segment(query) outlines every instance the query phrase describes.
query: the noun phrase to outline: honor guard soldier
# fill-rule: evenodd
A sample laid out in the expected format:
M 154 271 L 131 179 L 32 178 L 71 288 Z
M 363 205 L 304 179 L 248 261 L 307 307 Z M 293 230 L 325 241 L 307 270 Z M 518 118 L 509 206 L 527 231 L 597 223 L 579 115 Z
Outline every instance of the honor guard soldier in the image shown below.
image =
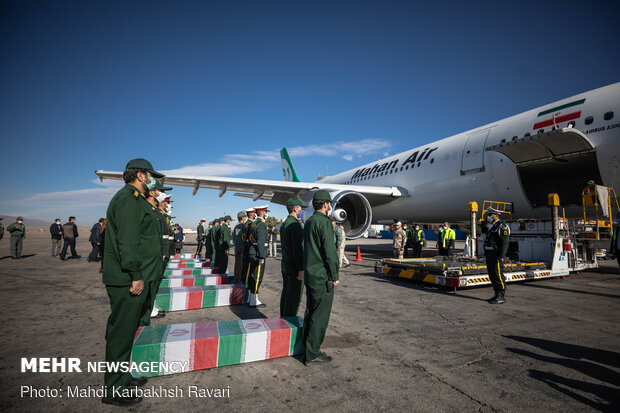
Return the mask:
M 216 218 L 213 222 L 213 226 L 211 230 L 211 257 L 210 255 L 211 268 L 214 269 L 218 268 L 217 261 L 217 246 L 218 238 L 219 234 L 220 218 Z
M 172 228 L 170 224 L 170 217 L 168 214 L 166 206 L 169 201 L 169 196 L 164 191 L 169 191 L 173 189 L 170 187 L 164 187 L 160 184 L 157 188 L 159 190 L 159 194 L 156 199 L 158 203 L 157 211 L 159 215 L 162 237 L 162 248 L 163 256 L 162 271 L 161 275 L 156 283 L 155 293 L 153 297 L 153 303 L 150 318 L 160 318 L 165 317 L 165 311 L 159 309 L 154 301 L 162 280 L 163 280 L 163 276 L 171 255 L 174 251 L 174 240 Z
M 106 339 L 106 363 L 129 363 L 134 338 L 142 315 L 150 300 L 154 275 L 162 271 L 162 239 L 156 213 L 146 199 L 144 195 L 156 185 L 156 178 L 165 176 L 154 170 L 150 162 L 144 159 L 133 159 L 126 166 L 123 176 L 126 185 L 116 193 L 108 205 L 103 266 L 103 279 L 110 302 L 111 312 L 107 322 Z M 104 380 L 107 395 L 101 400 L 106 403 L 124 406 L 139 403 L 143 398 L 134 395 L 124 396 L 115 396 L 114 389 L 122 393 L 128 386 L 138 386 L 146 383 L 146 378 L 134 379 L 129 372 L 107 370 Z
M 303 290 L 304 271 L 303 264 L 303 229 L 297 218 L 297 216 L 302 209 L 308 207 L 297 197 L 292 197 L 287 200 L 286 208 L 289 214 L 285 221 L 281 224 L 280 231 L 282 254 L 281 271 L 282 269 L 283 286 L 280 303 L 280 317 L 297 316 L 297 314 L 302 296 Z
M 242 236 L 244 243 L 243 268 L 243 273 L 245 276 L 245 284 L 248 285 L 249 281 L 250 268 L 249 261 L 250 263 L 249 253 L 252 242 L 251 242 L 250 238 L 252 226 L 256 216 L 256 212 L 254 208 L 249 208 L 245 210 L 248 220 L 245 223 L 245 224 Z
M 505 260 L 509 245 L 510 228 L 503 222 L 499 218 L 501 211 L 491 208 L 487 208 L 487 220 L 489 224 L 489 228 L 484 243 L 484 247 L 487 271 L 495 293 L 489 302 L 493 304 L 502 304 L 506 302 L 505 293 L 504 260 Z
M 25 237 L 26 232 L 26 228 L 23 223 L 23 219 L 20 215 L 16 218 L 16 222 L 7 227 L 7 231 L 11 234 L 10 237 L 10 252 L 12 259 L 20 259 L 23 245 L 23 241 Z
M 205 233 L 204 222 L 206 221 L 204 218 L 199 221 L 199 223 L 197 227 L 197 246 L 196 255 L 200 255 L 202 250 L 205 238 Z
M 212 251 L 212 237 L 213 221 L 208 222 L 208 227 L 205 231 L 205 238 L 204 242 L 205 246 L 205 258 L 211 261 Z
M 243 230 L 245 226 L 245 222 L 247 218 L 247 212 L 241 211 L 237 213 L 237 218 L 238 224 L 233 228 L 232 238 L 235 250 L 235 254 L 234 275 L 233 284 L 240 284 L 244 282 L 243 271 L 243 257 L 244 251 Z
M 268 242 L 267 237 L 267 228 L 265 222 L 268 211 L 268 206 L 262 206 L 255 209 L 257 215 L 256 220 L 252 223 L 250 238 L 251 244 L 249 252 L 250 263 L 249 264 L 249 282 L 248 286 L 250 293 L 250 298 L 249 307 L 266 307 L 258 298 L 259 289 L 262 282 L 265 269 L 265 259 L 267 255 Z
M 229 225 L 232 220 L 232 216 L 227 215 L 222 218 L 220 229 L 219 257 L 218 259 L 219 271 L 222 274 L 226 274 L 228 270 L 228 257 L 230 246 L 231 234 Z
M 334 238 L 333 227 L 328 216 L 332 201 L 330 194 L 324 190 L 317 190 L 313 197 L 314 214 L 306 222 L 304 228 L 304 271 L 307 302 L 303 330 L 303 340 L 305 347 L 303 360 L 306 365 L 317 362 L 330 362 L 333 358 L 320 351 L 328 325 L 334 296 L 334 287 L 339 284 L 339 263 Z

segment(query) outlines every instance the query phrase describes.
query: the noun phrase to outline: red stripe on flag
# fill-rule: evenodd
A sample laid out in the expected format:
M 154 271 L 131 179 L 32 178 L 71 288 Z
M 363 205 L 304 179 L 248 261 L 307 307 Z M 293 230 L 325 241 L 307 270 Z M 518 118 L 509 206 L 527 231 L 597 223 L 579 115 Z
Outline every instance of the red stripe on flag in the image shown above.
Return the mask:
M 187 309 L 198 309 L 202 308 L 202 304 L 203 292 L 202 290 L 198 291 L 190 291 L 188 292 Z
M 192 270 L 190 269 L 185 269 L 187 270 L 182 270 L 182 275 L 192 275 Z
M 558 117 L 555 119 L 555 123 L 559 124 L 560 123 L 565 122 L 579 118 L 581 115 L 581 111 L 576 112 L 572 113 L 562 116 Z M 539 122 L 535 124 L 534 123 L 533 130 L 534 130 L 554 125 L 554 121 L 553 118 L 547 120 Z
M 186 287 L 187 286 L 194 286 L 194 278 L 183 278 L 182 281 L 182 286 Z

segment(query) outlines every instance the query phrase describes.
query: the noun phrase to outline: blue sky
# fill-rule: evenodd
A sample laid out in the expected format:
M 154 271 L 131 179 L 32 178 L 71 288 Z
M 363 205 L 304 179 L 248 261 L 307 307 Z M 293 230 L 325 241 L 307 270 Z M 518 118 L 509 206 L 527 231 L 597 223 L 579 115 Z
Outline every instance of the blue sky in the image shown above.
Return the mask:
M 0 130 L 2 145 L 0 214 L 48 220 L 75 214 L 85 227 L 104 214 L 107 204 L 119 184 L 112 182 L 96 183 L 95 169 L 122 171 L 129 158 L 147 157 L 158 170 L 196 171 L 201 174 L 281 179 L 278 149 L 287 145 L 302 181 L 337 172 L 557 100 L 620 80 L 619 26 L 620 4 L 616 1 L 570 2 L 262 1 L 129 1 L 125 2 L 3 1 L 0 6 Z M 227 194 L 218 199 L 216 191 L 201 190 L 192 198 L 190 188 L 176 188 L 172 192 L 178 222 L 192 227 L 200 217 L 212 218 L 248 207 L 252 201 Z M 271 215 L 284 218 L 285 209 L 275 206 Z

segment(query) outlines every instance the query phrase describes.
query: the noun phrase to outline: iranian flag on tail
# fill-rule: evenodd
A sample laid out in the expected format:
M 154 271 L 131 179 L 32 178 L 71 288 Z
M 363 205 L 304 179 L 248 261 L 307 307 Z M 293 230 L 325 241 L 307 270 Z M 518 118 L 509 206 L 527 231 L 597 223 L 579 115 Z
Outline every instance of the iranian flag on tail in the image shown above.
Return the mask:
M 187 276 L 171 276 L 163 279 L 160 285 L 160 288 L 177 287 L 202 286 L 227 284 L 231 284 L 235 274 L 231 274 L 219 275 L 215 274 L 213 275 L 201 275 L 195 276 L 191 275 Z
M 166 311 L 174 311 L 234 305 L 248 303 L 249 292 L 244 285 L 238 284 L 229 284 L 227 285 L 214 285 L 200 286 L 159 288 L 155 301 L 158 309 Z
M 164 325 L 142 327 L 137 330 L 130 361 L 137 363 L 165 362 L 176 365 L 175 369 L 142 373 L 143 376 L 155 376 L 243 363 L 302 354 L 304 349 L 302 341 L 303 319 L 299 317 L 263 319 Z M 176 366 L 186 367 L 179 372 Z
M 203 276 L 207 275 L 218 274 L 218 270 L 209 268 L 199 268 L 195 269 L 166 269 L 164 272 L 164 277 L 181 276 Z
M 533 130 L 535 130 L 547 127 L 566 122 L 580 118 L 581 112 L 577 106 L 581 105 L 585 102 L 585 98 L 558 106 L 539 112 L 536 122 L 533 127 Z

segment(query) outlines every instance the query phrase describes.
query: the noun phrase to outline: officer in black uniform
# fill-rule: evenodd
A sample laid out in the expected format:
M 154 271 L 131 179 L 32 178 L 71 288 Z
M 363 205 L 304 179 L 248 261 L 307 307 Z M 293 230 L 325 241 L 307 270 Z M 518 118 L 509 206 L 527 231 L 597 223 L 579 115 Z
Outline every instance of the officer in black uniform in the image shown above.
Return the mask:
M 489 229 L 484 243 L 487 271 L 495 293 L 493 297 L 488 301 L 492 304 L 502 304 L 506 302 L 505 295 L 504 263 L 508 249 L 510 230 L 507 224 L 501 221 L 499 217 L 501 211 L 491 208 L 487 208 L 487 220 L 489 224 Z

